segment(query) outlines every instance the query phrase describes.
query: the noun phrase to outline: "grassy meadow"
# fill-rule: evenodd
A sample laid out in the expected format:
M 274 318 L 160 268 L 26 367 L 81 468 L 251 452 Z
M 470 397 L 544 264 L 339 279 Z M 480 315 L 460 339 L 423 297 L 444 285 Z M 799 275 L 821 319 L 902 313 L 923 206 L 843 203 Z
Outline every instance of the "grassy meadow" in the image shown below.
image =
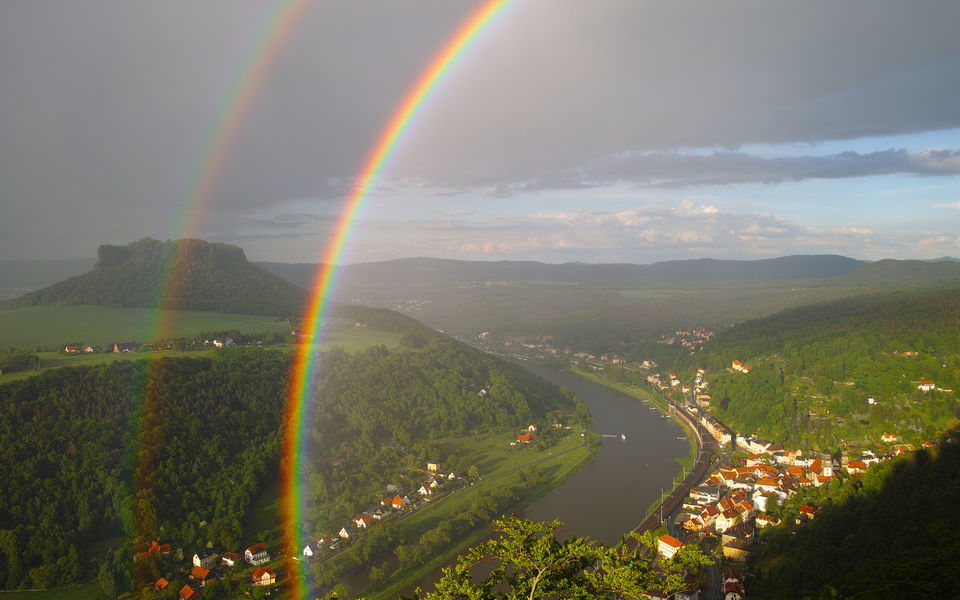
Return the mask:
M 116 342 L 151 341 L 151 330 L 161 317 L 170 325 L 170 337 L 192 337 L 202 332 L 236 330 L 249 334 L 278 332 L 287 335 L 293 326 L 270 317 L 194 311 L 86 306 L 43 306 L 10 310 L 0 310 L 0 348 L 43 349 L 35 352 L 40 360 L 40 370 L 71 366 L 88 366 L 121 360 L 133 360 L 145 358 L 207 356 L 213 349 L 190 351 L 163 350 L 120 353 L 65 354 L 61 350 L 65 344 L 88 344 L 97 349 L 102 345 Z M 337 346 L 353 353 L 379 344 L 392 349 L 399 347 L 402 334 L 369 328 L 353 327 L 353 319 L 333 318 L 328 320 L 333 327 L 325 334 L 322 345 L 327 348 Z M 0 374 L 0 382 L 29 377 L 32 370 Z M 294 348 L 291 344 L 282 344 L 278 347 Z
M 228 330 L 235 329 L 245 333 L 276 332 L 289 333 L 291 326 L 272 317 L 207 312 L 141 308 L 120 308 L 97 306 L 38 306 L 22 309 L 0 310 L 0 347 L 35 348 L 42 346 L 51 349 L 70 343 L 82 343 L 97 347 L 108 343 L 138 341 L 156 341 L 149 338 L 155 335 L 155 324 L 162 320 L 170 326 L 164 337 L 191 337 L 203 331 Z

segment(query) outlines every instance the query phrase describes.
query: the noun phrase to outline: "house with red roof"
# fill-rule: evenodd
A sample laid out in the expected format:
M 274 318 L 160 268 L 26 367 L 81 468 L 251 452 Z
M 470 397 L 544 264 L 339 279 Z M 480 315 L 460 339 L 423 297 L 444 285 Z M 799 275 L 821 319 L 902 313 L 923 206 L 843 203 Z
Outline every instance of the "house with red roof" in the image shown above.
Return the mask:
M 269 562 L 270 557 L 264 544 L 258 543 L 246 549 L 244 555 L 244 560 L 252 565 L 257 566 Z
M 668 534 L 658 538 L 658 551 L 664 558 L 669 559 L 673 557 L 679 549 L 683 547 L 683 543 L 679 540 Z
M 154 589 L 157 591 L 163 591 L 169 586 L 169 582 L 165 578 L 161 577 L 154 584 Z
M 392 499 L 391 504 L 393 508 L 398 510 L 403 508 L 409 505 L 409 499 L 405 496 L 402 497 L 398 495 Z
M 537 436 L 536 432 L 526 432 L 528 433 L 517 434 L 517 442 L 524 443 L 530 443 L 537 440 Z
M 865 462 L 858 460 L 848 462 L 847 469 L 848 473 L 853 474 L 857 474 L 861 473 L 867 469 L 867 465 Z
M 239 554 L 231 552 L 224 552 L 221 558 L 221 563 L 226 565 L 230 567 L 234 567 L 242 558 Z
M 936 387 L 933 381 L 927 380 L 923 380 L 918 383 L 918 389 L 922 391 L 935 391 Z
M 205 586 L 208 581 L 214 579 L 214 577 L 209 569 L 199 566 L 194 566 L 189 576 L 190 580 L 198 584 L 201 588 Z
M 180 600 L 199 600 L 203 598 L 199 591 L 195 590 L 188 585 L 184 585 L 179 591 L 178 595 Z
M 366 529 L 372 522 L 373 518 L 368 515 L 358 515 L 360 516 L 355 516 L 352 520 L 354 524 L 358 527 Z
M 252 574 L 252 582 L 254 586 L 267 586 L 275 584 L 276 580 L 276 574 L 270 567 L 263 568 L 257 567 Z

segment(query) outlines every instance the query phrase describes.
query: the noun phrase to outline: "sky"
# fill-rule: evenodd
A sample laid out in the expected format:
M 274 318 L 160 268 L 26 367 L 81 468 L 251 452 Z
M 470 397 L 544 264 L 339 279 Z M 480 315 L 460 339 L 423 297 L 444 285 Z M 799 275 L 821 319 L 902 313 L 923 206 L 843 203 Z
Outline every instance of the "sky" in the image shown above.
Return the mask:
M 956 1 L 826 0 L 787 1 L 513 0 L 487 27 L 441 81 L 405 134 L 359 216 L 343 260 L 350 263 L 420 256 L 467 259 L 646 263 L 689 258 L 755 259 L 795 254 L 840 254 L 860 259 L 960 257 L 960 11 Z M 38 0 L 0 3 L 0 259 L 88 257 L 102 244 L 190 236 L 240 245 L 252 261 L 317 262 L 365 159 L 392 115 L 422 71 L 478 3 L 458 0 L 348 0 L 307 2 L 286 31 L 260 52 L 279 3 L 175 0 L 160 2 Z M 219 135 L 225 115 L 233 117 L 228 135 Z M 261 75 L 248 77 L 258 56 Z M 209 183 L 197 201 L 197 181 Z

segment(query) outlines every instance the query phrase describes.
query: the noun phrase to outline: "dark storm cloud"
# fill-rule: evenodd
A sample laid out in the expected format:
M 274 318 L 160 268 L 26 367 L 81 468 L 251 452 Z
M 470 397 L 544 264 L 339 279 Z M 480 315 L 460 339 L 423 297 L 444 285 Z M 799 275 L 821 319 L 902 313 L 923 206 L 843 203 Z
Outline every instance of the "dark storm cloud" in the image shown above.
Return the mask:
M 911 156 L 801 157 L 790 162 L 722 152 L 706 158 L 674 157 L 677 147 L 736 147 L 753 143 L 812 142 L 960 127 L 960 35 L 960 3 L 947 1 L 813 0 L 802 2 L 581 0 L 512 2 L 458 61 L 427 102 L 393 156 L 381 192 L 407 176 L 455 190 L 480 187 L 502 195 L 539 186 L 589 187 L 608 179 L 672 182 L 774 181 L 901 168 L 903 172 L 954 171 L 955 156 L 927 157 L 927 166 L 909 163 Z M 83 2 L 38 1 L 0 3 L 0 251 L 5 256 L 92 255 L 98 243 L 174 235 L 217 126 L 272 14 L 266 3 L 98 0 Z M 389 117 L 419 74 L 476 2 L 318 1 L 304 13 L 252 97 L 216 182 L 207 232 L 226 237 L 230 227 L 254 226 L 229 216 L 232 211 L 254 211 L 294 199 L 341 200 Z M 611 156 L 644 156 L 634 162 L 611 160 Z

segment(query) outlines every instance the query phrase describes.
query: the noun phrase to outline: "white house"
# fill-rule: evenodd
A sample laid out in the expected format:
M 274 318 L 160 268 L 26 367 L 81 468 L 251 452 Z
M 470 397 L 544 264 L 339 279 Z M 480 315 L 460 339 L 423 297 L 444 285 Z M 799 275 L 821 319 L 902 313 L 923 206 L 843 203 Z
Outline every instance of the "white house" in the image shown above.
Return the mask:
M 260 543 L 247 548 L 244 553 L 244 560 L 249 563 L 256 566 L 270 561 L 270 557 L 264 544 Z
M 681 541 L 669 535 L 665 535 L 658 538 L 658 551 L 664 558 L 668 559 L 672 558 L 683 545 Z
M 216 562 L 217 554 L 210 550 L 205 549 L 194 554 L 192 558 L 192 564 L 198 567 L 209 568 Z

